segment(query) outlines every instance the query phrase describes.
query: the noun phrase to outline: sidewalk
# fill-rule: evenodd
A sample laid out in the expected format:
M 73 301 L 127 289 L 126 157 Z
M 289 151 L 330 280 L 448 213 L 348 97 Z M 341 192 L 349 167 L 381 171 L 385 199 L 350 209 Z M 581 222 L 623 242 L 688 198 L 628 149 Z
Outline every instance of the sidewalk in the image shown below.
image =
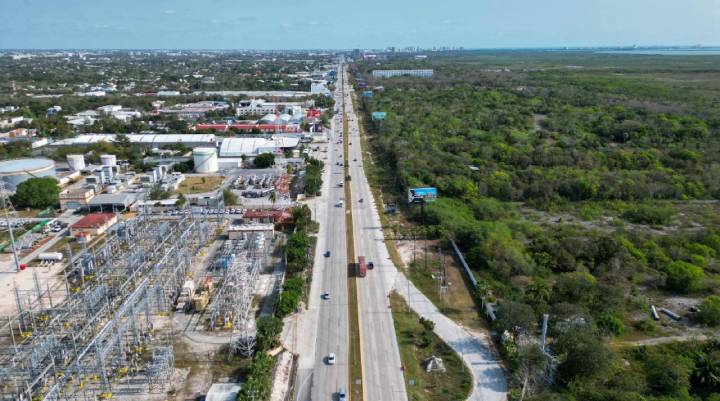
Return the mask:
M 487 338 L 475 336 L 441 313 L 429 299 L 423 294 L 403 275 L 397 275 L 394 287 L 398 294 L 403 297 L 410 307 L 419 315 L 434 322 L 436 334 L 441 338 L 460 356 L 471 370 L 474 379 L 473 390 L 468 400 L 477 401 L 507 401 L 507 385 L 504 372 L 501 365 L 491 353 Z

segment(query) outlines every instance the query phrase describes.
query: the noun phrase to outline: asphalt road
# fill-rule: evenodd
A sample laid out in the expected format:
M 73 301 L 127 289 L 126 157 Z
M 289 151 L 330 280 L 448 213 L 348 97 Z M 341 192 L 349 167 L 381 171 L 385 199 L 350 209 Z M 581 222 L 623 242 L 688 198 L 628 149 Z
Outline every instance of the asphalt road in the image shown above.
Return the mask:
M 321 160 L 326 155 L 322 194 L 308 203 L 313 213 L 314 219 L 320 223 L 314 266 L 313 277 L 309 298 L 308 310 L 303 315 L 294 335 L 298 344 L 295 348 L 301 353 L 296 387 L 296 401 L 337 400 L 337 392 L 341 387 L 348 388 L 348 348 L 349 344 L 348 327 L 348 316 L 347 262 L 344 208 L 335 206 L 339 199 L 344 198 L 344 190 L 336 185 L 343 179 L 343 167 L 335 165 L 343 149 L 336 142 L 342 131 L 342 122 L 333 125 L 331 138 L 327 144 L 320 144 L 321 151 L 311 155 Z M 327 357 L 330 352 L 336 354 L 336 364 L 327 365 Z M 325 300 L 320 298 L 324 292 L 329 293 L 331 299 Z M 324 252 L 330 250 L 330 257 L 325 257 Z M 320 152 L 327 147 L 327 153 Z
M 374 269 L 367 271 L 367 277 L 358 279 L 358 288 L 360 311 L 361 343 L 363 355 L 363 369 L 365 400 L 402 401 L 407 400 L 407 396 L 398 347 L 388 296 L 399 273 L 389 257 L 384 241 L 380 220 L 362 164 L 361 145 L 357 119 L 353 112 L 352 97 L 348 93 L 344 100 L 348 118 L 350 134 L 349 158 L 352 194 L 352 207 L 356 256 L 365 256 L 367 262 L 374 262 Z M 343 76 L 346 88 L 350 88 L 347 76 Z

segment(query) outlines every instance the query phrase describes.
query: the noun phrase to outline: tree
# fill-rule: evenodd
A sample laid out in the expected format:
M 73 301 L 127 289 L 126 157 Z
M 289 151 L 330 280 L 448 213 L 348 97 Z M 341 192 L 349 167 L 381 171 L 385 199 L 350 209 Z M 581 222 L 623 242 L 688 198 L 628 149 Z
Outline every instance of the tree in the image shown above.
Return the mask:
M 43 209 L 54 205 L 58 203 L 60 189 L 56 180 L 50 177 L 35 177 L 21 183 L 17 187 L 16 192 L 11 198 L 13 203 L 16 207 L 27 208 L 32 208 Z
M 648 354 L 645 359 L 644 364 L 648 387 L 657 394 L 676 395 L 686 394 L 690 385 L 690 377 L 693 366 L 692 361 L 682 356 L 664 352 L 654 351 Z
M 275 164 L 275 155 L 271 153 L 262 153 L 264 154 L 257 155 L 254 160 L 254 166 L 257 168 L 266 168 L 270 167 Z
M 560 357 L 561 362 L 558 367 L 559 380 L 568 383 L 577 378 L 587 378 L 596 376 L 607 370 L 610 360 L 610 352 L 590 328 L 586 326 L 582 326 L 576 329 L 564 331 L 560 334 L 554 344 L 554 348 L 556 352 Z
M 705 388 L 720 391 L 720 350 L 708 350 L 708 352 L 700 352 L 695 361 L 695 368 L 693 375 L 695 381 Z
M 272 204 L 273 208 L 274 207 L 277 201 L 277 193 L 274 191 L 272 191 L 269 196 L 269 199 Z
M 227 205 L 233 206 L 238 204 L 238 198 L 236 194 L 232 192 L 232 190 L 225 188 L 223 191 L 223 195 L 224 203 Z
M 494 323 L 496 327 L 500 332 L 509 331 L 517 334 L 519 330 L 530 331 L 536 323 L 536 317 L 532 308 L 528 305 L 523 303 L 511 301 L 502 301 L 497 308 L 496 319 Z
M 148 197 L 151 200 L 160 200 L 167 199 L 171 196 L 171 192 L 163 189 L 160 184 L 155 184 L 149 192 Z
M 275 347 L 279 344 L 279 338 L 283 328 L 283 322 L 280 318 L 273 316 L 262 316 L 256 320 L 257 331 L 257 335 L 256 335 L 258 350 L 263 351 L 271 349 Z
M 187 203 L 187 199 L 185 197 L 182 193 L 180 193 L 175 206 L 182 207 Z
M 715 295 L 711 295 L 701 302 L 698 307 L 699 309 L 695 316 L 695 320 L 707 326 L 716 327 L 720 325 L 720 296 Z
M 513 375 L 521 389 L 519 400 L 523 401 L 525 397 L 533 395 L 543 383 L 545 375 L 548 371 L 549 367 L 549 362 L 548 358 L 540 349 L 537 345 L 532 344 L 523 345 L 518 348 L 514 362 L 516 366 L 513 371 Z

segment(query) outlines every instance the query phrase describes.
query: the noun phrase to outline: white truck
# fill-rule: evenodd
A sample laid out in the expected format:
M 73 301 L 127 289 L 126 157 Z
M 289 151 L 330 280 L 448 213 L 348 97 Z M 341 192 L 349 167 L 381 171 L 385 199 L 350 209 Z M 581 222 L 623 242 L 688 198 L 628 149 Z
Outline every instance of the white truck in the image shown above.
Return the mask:
M 187 311 L 190 307 L 192 303 L 192 298 L 195 292 L 195 284 L 193 280 L 186 280 L 182 287 L 180 294 L 177 301 L 176 310 L 179 311 Z

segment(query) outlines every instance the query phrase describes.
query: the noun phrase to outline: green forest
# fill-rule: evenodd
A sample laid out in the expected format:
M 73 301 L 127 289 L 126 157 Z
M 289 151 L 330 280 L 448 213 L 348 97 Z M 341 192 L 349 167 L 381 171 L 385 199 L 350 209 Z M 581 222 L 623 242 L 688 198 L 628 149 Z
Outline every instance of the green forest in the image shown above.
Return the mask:
M 387 199 L 402 202 L 409 187 L 437 186 L 440 199 L 423 207 L 402 207 L 404 217 L 431 237 L 455 239 L 479 281 L 478 298 L 497 303 L 497 319 L 492 328 L 514 340 L 498 342 L 513 372 L 511 399 L 545 400 L 720 400 L 720 342 L 687 342 L 652 347 L 636 346 L 644 339 L 674 335 L 686 340 L 715 332 L 720 324 L 720 203 L 720 56 L 647 56 L 561 52 L 466 52 L 442 56 L 433 54 L 421 62 L 397 55 L 381 61 L 360 62 L 353 66 L 357 92 L 373 90 L 372 97 L 360 97 L 359 105 L 375 165 L 371 175 Z M 538 336 L 541 315 L 550 315 L 550 348 L 558 363 L 552 370 L 523 339 Z M 372 79 L 372 69 L 434 68 L 434 78 Z M 650 316 L 650 305 L 680 314 L 679 322 L 662 315 L 658 322 Z M 370 112 L 386 111 L 387 119 L 371 122 Z M 539 378 L 549 371 L 555 372 L 553 384 Z

